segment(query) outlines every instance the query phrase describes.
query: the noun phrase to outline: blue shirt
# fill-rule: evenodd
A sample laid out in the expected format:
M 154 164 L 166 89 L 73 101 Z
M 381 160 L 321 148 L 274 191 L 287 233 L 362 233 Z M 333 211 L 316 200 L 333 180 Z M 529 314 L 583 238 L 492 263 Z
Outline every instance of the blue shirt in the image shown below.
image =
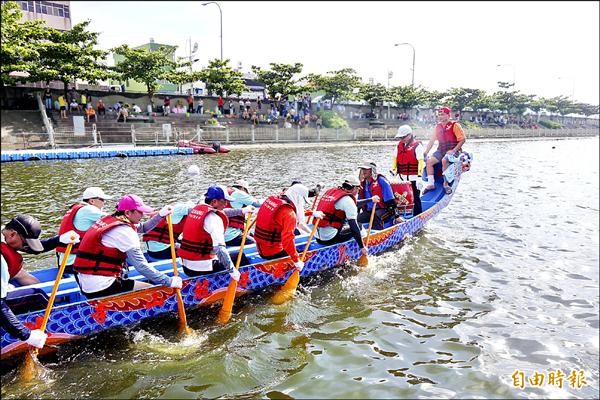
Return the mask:
M 380 199 L 384 202 L 394 199 L 393 191 L 389 182 L 384 176 L 378 175 L 377 179 L 378 183 L 381 187 L 382 191 L 383 199 Z M 365 180 L 363 183 L 365 198 L 366 200 L 372 197 L 371 187 L 372 183 L 368 185 Z M 367 210 L 371 210 L 374 203 L 370 202 L 367 205 Z

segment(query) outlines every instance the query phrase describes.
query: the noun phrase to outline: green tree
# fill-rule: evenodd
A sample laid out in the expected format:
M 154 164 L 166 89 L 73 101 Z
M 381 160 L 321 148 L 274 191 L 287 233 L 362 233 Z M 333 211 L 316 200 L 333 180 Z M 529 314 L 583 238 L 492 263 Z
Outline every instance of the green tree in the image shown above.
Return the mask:
M 126 45 L 122 45 L 110 50 L 115 53 L 124 57 L 123 61 L 114 67 L 114 71 L 118 73 L 121 81 L 132 80 L 145 84 L 150 102 L 153 106 L 153 97 L 160 85 L 159 81 L 172 79 L 181 73 L 175 70 L 186 63 L 177 62 L 173 59 L 172 54 L 173 49 L 169 49 L 161 47 L 155 51 L 150 51 L 144 48 L 133 49 Z
M 236 94 L 239 96 L 246 89 L 241 72 L 233 69 L 229 64 L 230 60 L 229 59 L 223 60 L 216 59 L 209 61 L 208 67 L 200 71 L 199 77 L 206 85 L 207 93 L 214 93 L 220 96 L 225 96 L 231 94 Z
M 359 90 L 358 94 L 360 98 L 368 103 L 371 107 L 371 113 L 373 113 L 375 107 L 378 106 L 382 107 L 383 101 L 387 100 L 388 96 L 388 90 L 381 84 L 362 84 Z
M 453 110 L 459 111 L 463 111 L 467 107 L 471 107 L 471 104 L 474 100 L 482 97 L 485 92 L 479 89 L 459 88 L 451 88 L 448 93 L 447 101 Z
M 39 63 L 40 56 L 37 48 L 39 41 L 47 38 L 47 32 L 45 28 L 45 22 L 40 20 L 20 22 L 22 15 L 19 5 L 13 1 L 9 1 L 1 4 L 0 55 L 0 78 L 3 84 L 7 85 L 12 84 L 18 81 L 29 81 L 31 72 L 34 66 Z M 18 78 L 10 74 L 14 72 L 21 72 L 24 76 Z
M 408 86 L 397 86 L 390 88 L 389 93 L 389 100 L 394 103 L 405 111 L 419 105 L 424 103 L 427 99 L 427 92 L 420 86 L 406 85 Z
M 109 52 L 94 48 L 98 43 L 99 33 L 87 31 L 90 20 L 76 24 L 71 30 L 63 31 L 52 28 L 46 28 L 48 40 L 43 40 L 38 42 L 39 63 L 32 68 L 30 80 L 37 81 L 45 81 L 58 80 L 63 82 L 65 93 L 69 83 L 79 79 L 94 83 L 101 79 L 105 79 L 113 75 L 103 62 Z
M 362 86 L 360 77 L 358 77 L 353 69 L 349 68 L 345 68 L 337 71 L 331 71 L 327 73 L 328 75 L 311 74 L 307 75 L 308 87 L 314 90 L 320 91 L 325 91 L 324 98 L 331 99 L 332 105 L 344 100 L 352 100 L 357 98 L 355 92 Z
M 290 64 L 269 63 L 271 70 L 263 70 L 259 67 L 255 66 L 251 67 L 252 71 L 257 75 L 258 81 L 265 85 L 265 87 L 270 96 L 274 97 L 278 94 L 280 94 L 281 98 L 300 93 L 303 89 L 299 84 L 301 79 L 297 75 L 301 73 L 304 65 L 300 63 Z
M 448 95 L 444 92 L 424 90 L 424 97 L 423 104 L 429 108 L 434 109 L 438 107 L 443 104 L 443 100 Z

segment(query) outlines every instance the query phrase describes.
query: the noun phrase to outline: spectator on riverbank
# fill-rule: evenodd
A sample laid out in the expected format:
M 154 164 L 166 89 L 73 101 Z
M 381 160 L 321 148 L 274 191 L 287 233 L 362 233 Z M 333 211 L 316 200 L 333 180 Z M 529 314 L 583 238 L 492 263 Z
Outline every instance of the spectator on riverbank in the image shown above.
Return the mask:
M 166 95 L 163 101 L 163 114 L 164 116 L 168 116 L 169 115 L 171 111 L 170 104 L 170 97 Z
M 202 115 L 204 110 L 204 105 L 203 100 L 204 99 L 200 98 L 196 109 L 196 113 Z
M 103 117 L 106 113 L 106 111 L 104 103 L 102 99 L 98 99 L 96 106 L 98 115 L 103 115 Z
M 43 99 L 46 110 L 52 111 L 52 97 L 51 93 L 50 88 L 46 88 L 43 97 Z
M 88 103 L 88 104 L 85 110 L 86 114 L 86 118 L 88 123 L 93 120 L 95 123 L 96 121 L 96 112 L 91 103 Z
M 191 114 L 192 113 L 194 113 L 194 99 L 192 94 L 190 93 L 187 97 L 187 101 L 188 107 L 187 112 Z

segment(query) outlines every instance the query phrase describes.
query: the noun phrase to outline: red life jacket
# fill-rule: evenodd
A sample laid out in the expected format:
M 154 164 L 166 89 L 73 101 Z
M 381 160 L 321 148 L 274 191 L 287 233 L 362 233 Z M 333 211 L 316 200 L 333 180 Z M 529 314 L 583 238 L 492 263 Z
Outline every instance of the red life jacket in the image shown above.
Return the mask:
M 456 121 L 449 121 L 444 127 L 439 123 L 435 126 L 436 131 L 436 135 L 438 140 L 438 152 L 439 150 L 443 157 L 447 151 L 452 149 L 458 144 L 458 140 L 453 130 L 456 123 Z
M 318 203 L 317 210 L 324 212 L 324 217 L 320 223 L 320 227 L 330 226 L 337 229 L 340 229 L 346 219 L 346 215 L 344 211 L 335 209 L 335 203 L 342 198 L 346 196 L 350 196 L 356 205 L 356 199 L 351 193 L 339 188 L 331 188 L 325 192 Z
M 162 218 L 155 228 L 150 231 L 142 235 L 142 240 L 146 242 L 149 241 L 154 241 L 167 244 L 170 244 L 168 225 L 166 218 Z M 183 229 L 187 216 L 184 216 L 178 224 L 173 224 L 173 233 L 175 242 L 179 236 L 183 231 Z
M 209 260 L 214 258 L 213 252 L 213 241 L 211 236 L 204 228 L 204 223 L 205 219 L 211 212 L 215 213 L 222 219 L 225 231 L 228 225 L 228 217 L 221 211 L 211 207 L 206 204 L 198 204 L 190 212 L 183 228 L 183 236 L 181 242 L 181 246 L 177 252 L 178 256 L 185 259 L 198 261 L 199 260 Z
M 1 244 L 1 253 L 7 263 L 9 275 L 9 279 L 14 277 L 22 269 L 23 263 L 23 259 L 22 255 L 17 252 L 14 248 L 3 242 Z
M 129 226 L 135 230 L 134 225 L 112 215 L 107 215 L 94 223 L 88 230 L 80 242 L 79 250 L 74 261 L 73 267 L 76 272 L 93 275 L 120 277 L 122 273 L 123 266 L 126 258 L 126 254 L 117 249 L 103 245 L 101 241 L 103 234 L 118 226 L 125 225 Z
M 79 209 L 86 206 L 86 204 L 76 203 L 71 206 L 71 207 L 63 217 L 60 225 L 58 234 L 61 235 L 71 230 L 75 231 L 82 238 L 86 232 L 75 228 L 74 224 L 74 220 L 75 216 Z M 66 245 L 60 242 L 59 243 L 56 248 L 56 253 L 65 253 L 66 249 Z M 71 250 L 71 254 L 76 254 L 79 247 L 79 243 L 73 245 Z
M 405 145 L 402 141 L 398 143 L 397 150 L 396 162 L 398 174 L 407 176 L 410 175 L 418 175 L 418 161 L 415 152 L 416 147 L 422 142 L 413 139 L 411 142 Z
M 245 217 L 242 215 L 238 215 L 240 216 L 235 216 L 229 217 L 229 227 L 233 228 L 238 229 L 244 230 L 245 226 Z M 234 189 L 230 188 L 228 188 L 228 194 L 231 195 L 234 191 Z M 227 201 L 227 208 L 233 208 L 230 202 L 231 201 Z
M 376 205 L 380 208 L 386 208 L 383 199 L 383 193 L 382 188 L 378 181 L 379 177 L 384 177 L 380 174 L 373 178 L 370 184 L 370 188 L 371 196 L 375 195 L 379 196 L 380 200 Z M 360 190 L 360 198 L 365 199 L 366 197 L 364 189 L 367 185 L 366 179 L 360 182 L 362 187 Z
M 290 201 L 278 196 L 269 196 L 263 203 L 259 209 L 256 219 L 256 225 L 254 237 L 259 254 L 263 254 L 260 249 L 260 245 L 271 246 L 277 244 L 281 245 L 282 237 L 282 227 L 275 223 L 275 215 L 280 208 L 285 207 L 289 207 L 295 212 L 295 208 Z

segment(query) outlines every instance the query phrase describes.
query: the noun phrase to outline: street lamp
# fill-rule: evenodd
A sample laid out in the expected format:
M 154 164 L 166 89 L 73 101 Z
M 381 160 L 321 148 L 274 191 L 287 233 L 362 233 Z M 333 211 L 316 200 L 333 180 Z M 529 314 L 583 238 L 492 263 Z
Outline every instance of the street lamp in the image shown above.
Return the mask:
M 411 85 L 414 86 L 414 82 L 415 64 L 415 49 L 413 45 L 409 43 L 396 43 L 398 44 L 394 44 L 394 46 L 408 45 L 409 46 L 412 48 L 413 55 L 412 68 L 412 81 Z
M 512 64 L 498 64 L 497 67 L 501 67 L 506 66 L 512 67 L 513 73 L 513 91 L 516 91 L 516 69 L 514 65 Z
M 222 21 L 222 12 L 221 8 L 218 3 L 214 1 L 209 1 L 211 2 L 202 3 L 202 6 L 205 6 L 211 4 L 215 4 L 219 8 L 220 16 L 220 32 L 221 50 L 221 62 L 223 59 L 223 39 L 222 26 L 223 28 Z

